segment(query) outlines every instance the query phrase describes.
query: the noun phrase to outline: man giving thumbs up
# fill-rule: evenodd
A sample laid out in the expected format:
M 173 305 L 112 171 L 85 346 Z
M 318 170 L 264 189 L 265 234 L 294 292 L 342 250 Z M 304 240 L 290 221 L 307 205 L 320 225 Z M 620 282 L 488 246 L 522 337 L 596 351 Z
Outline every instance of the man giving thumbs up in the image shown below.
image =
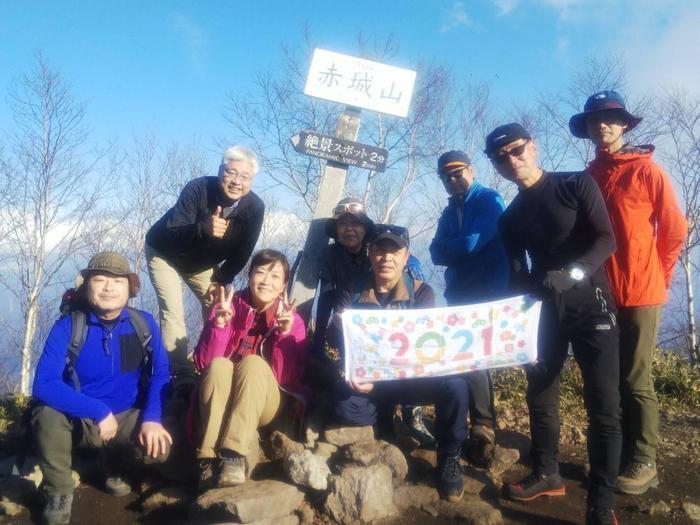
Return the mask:
M 259 169 L 257 157 L 252 150 L 242 146 L 234 146 L 224 151 L 217 177 L 203 177 L 191 180 L 183 189 L 176 203 L 151 227 L 146 236 L 145 250 L 150 277 L 159 301 L 161 327 L 164 345 L 169 355 L 172 374 L 188 376 L 193 372 L 192 363 L 187 360 L 188 346 L 181 281 L 185 282 L 201 303 L 204 320 L 220 287 L 232 284 L 234 278 L 246 264 L 258 239 L 264 215 L 264 203 L 250 188 Z

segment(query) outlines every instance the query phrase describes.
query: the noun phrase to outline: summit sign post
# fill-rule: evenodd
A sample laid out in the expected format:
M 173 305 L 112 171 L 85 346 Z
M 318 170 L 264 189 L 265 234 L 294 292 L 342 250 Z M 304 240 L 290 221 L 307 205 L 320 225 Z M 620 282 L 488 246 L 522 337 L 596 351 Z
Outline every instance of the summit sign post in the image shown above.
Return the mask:
M 316 48 L 313 55 L 304 91 L 306 95 L 346 105 L 345 110 L 338 116 L 334 136 L 320 134 L 314 130 L 301 131 L 291 139 L 295 151 L 326 160 L 319 183 L 316 205 L 303 250 L 293 282 L 291 294 L 300 306 L 299 311 L 314 325 L 311 316 L 311 306 L 318 282 L 319 259 L 329 241 L 325 231 L 325 224 L 335 204 L 342 198 L 349 165 L 376 171 L 385 171 L 387 164 L 388 152 L 383 148 L 357 143 L 361 109 L 374 111 L 401 118 L 408 116 L 416 75 L 414 71 Z
M 407 117 L 416 76 L 414 71 L 320 49 L 315 49 L 313 56 L 304 92 L 307 95 L 400 117 Z

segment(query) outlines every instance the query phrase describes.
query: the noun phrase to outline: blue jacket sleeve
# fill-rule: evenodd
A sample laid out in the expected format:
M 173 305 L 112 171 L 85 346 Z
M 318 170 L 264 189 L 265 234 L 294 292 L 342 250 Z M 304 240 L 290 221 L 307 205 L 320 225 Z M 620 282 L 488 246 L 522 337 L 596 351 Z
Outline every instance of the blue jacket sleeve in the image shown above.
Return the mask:
M 148 391 L 144 407 L 142 420 L 145 422 L 161 422 L 163 399 L 164 401 L 166 390 L 169 385 L 170 377 L 169 364 L 167 354 L 163 345 L 160 331 L 152 316 L 146 312 L 142 312 L 147 319 L 151 329 L 152 337 L 151 344 L 153 353 L 152 364 L 153 373 L 152 373 L 148 387 Z
M 466 232 L 462 231 L 457 237 L 445 238 L 447 229 L 448 209 L 444 213 L 440 220 L 435 238 L 431 244 L 430 249 L 434 264 L 449 266 L 457 265 L 466 261 L 488 244 L 498 236 L 498 221 L 505 207 L 502 199 L 498 194 L 489 192 L 482 195 L 479 201 L 478 207 Z
M 90 418 L 97 422 L 102 421 L 111 411 L 107 405 L 96 399 L 83 394 L 67 384 L 62 380 L 66 362 L 67 349 L 71 334 L 71 320 L 68 316 L 56 321 L 47 339 L 36 369 L 33 386 L 33 396 L 39 401 L 56 410 L 74 418 Z

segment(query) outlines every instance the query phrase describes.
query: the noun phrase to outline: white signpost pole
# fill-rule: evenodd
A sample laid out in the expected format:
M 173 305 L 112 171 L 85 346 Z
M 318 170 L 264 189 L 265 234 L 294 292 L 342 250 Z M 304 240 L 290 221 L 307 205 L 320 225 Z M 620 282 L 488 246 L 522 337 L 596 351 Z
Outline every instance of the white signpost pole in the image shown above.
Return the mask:
M 334 136 L 355 142 L 358 136 L 360 121 L 360 107 L 404 118 L 408 113 L 416 72 L 321 49 L 315 49 L 304 92 L 308 95 L 347 105 L 346 110 L 339 116 Z M 292 295 L 300 306 L 300 313 L 309 320 L 313 298 L 318 281 L 319 257 L 328 242 L 324 229 L 325 220 L 329 217 L 335 204 L 342 198 L 348 169 L 347 165 L 327 162 L 321 177 L 317 202 L 292 291 Z

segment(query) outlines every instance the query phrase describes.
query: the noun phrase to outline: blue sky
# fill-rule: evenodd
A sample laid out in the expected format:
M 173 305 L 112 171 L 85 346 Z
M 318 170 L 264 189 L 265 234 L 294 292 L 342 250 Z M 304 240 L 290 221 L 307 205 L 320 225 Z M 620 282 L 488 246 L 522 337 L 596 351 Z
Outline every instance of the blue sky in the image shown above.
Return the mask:
M 78 99 L 87 102 L 88 121 L 96 139 L 128 141 L 133 134 L 152 133 L 163 143 L 197 141 L 212 148 L 212 160 L 219 155 L 214 149 L 214 139 L 231 133 L 221 116 L 228 92 L 246 93 L 257 71 L 275 67 L 280 61 L 280 45 L 299 46 L 304 23 L 308 25 L 317 43 L 326 49 L 353 54 L 357 32 L 381 38 L 393 33 L 401 48 L 392 65 L 410 68 L 420 59 L 444 64 L 468 79 L 491 82 L 500 104 L 525 103 L 539 90 L 565 85 L 576 66 L 588 55 L 622 52 L 630 68 L 630 77 L 639 93 L 679 84 L 698 90 L 700 71 L 694 56 L 700 48 L 700 2 L 693 0 L 574 0 L 352 1 L 181 2 L 133 1 L 0 1 L 0 128 L 8 129 L 9 113 L 5 95 L 14 79 L 28 71 L 36 51 L 41 50 L 51 65 L 60 71 Z

